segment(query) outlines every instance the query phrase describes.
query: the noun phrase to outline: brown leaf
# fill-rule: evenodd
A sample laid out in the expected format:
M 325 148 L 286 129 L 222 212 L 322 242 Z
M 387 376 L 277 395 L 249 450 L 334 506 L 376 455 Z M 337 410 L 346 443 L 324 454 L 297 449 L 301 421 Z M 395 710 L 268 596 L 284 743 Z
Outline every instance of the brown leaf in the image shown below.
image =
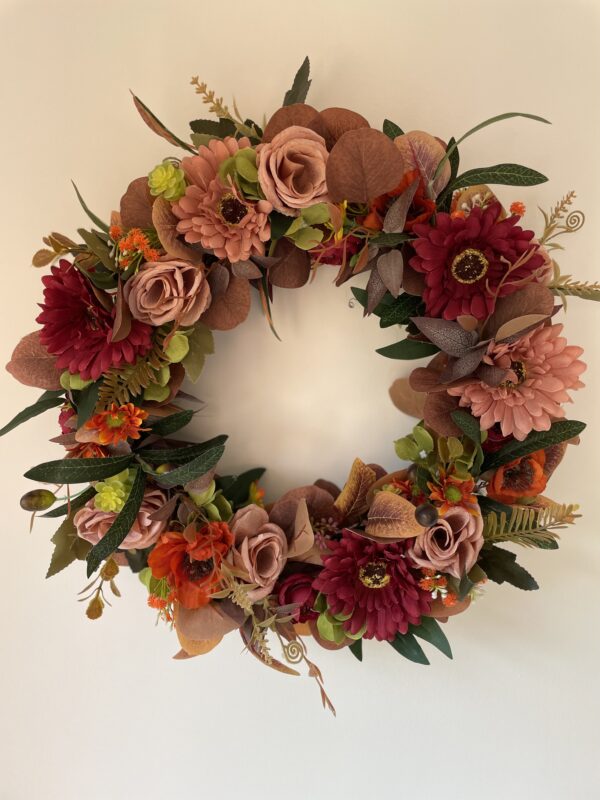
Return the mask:
M 460 315 L 455 319 L 461 327 L 466 331 L 475 331 L 479 325 L 477 318 L 471 315 Z
M 234 275 L 241 278 L 245 278 L 249 280 L 258 279 L 262 278 L 262 273 L 259 267 L 252 261 L 237 261 L 232 264 L 231 268 Z
M 134 104 L 138 112 L 148 127 L 155 133 L 163 138 L 172 145 L 178 147 L 182 146 L 191 151 L 191 148 L 171 133 L 149 109 L 143 104 L 141 100 L 132 93 Z
M 289 239 L 280 239 L 277 244 L 274 255 L 278 258 L 277 262 L 270 266 L 268 272 L 269 281 L 275 286 L 282 288 L 299 288 L 307 283 L 310 275 L 310 257 L 307 251 L 299 249 Z
M 406 293 L 417 296 L 422 296 L 425 288 L 425 276 L 421 273 L 416 272 L 407 262 L 404 267 L 402 288 Z
M 56 256 L 55 252 L 51 250 L 45 249 L 40 249 L 33 255 L 32 260 L 32 265 L 37 268 L 48 266 L 53 261 Z
M 504 324 L 516 318 L 534 314 L 550 316 L 554 308 L 554 296 L 548 288 L 538 283 L 529 283 L 510 295 L 499 299 L 496 304 L 494 312 L 486 323 L 481 338 L 495 338 L 497 333 Z
M 440 381 L 447 384 L 459 380 L 468 376 L 475 372 L 481 363 L 487 347 L 485 343 L 478 347 L 466 352 L 465 355 L 450 361 L 447 367 L 440 375 Z
M 404 231 L 407 215 L 420 182 L 417 177 L 410 185 L 392 204 L 386 213 L 383 223 L 383 231 L 389 233 L 395 233 Z
M 135 179 L 131 182 L 128 187 L 120 202 L 120 212 L 123 226 L 126 228 L 149 228 L 153 227 L 152 215 L 152 209 L 153 199 L 148 186 L 148 180 L 146 176 Z
M 211 267 L 207 278 L 209 283 L 213 300 L 226 292 L 230 282 L 231 274 L 227 268 L 221 262 L 216 262 Z
M 443 351 L 451 356 L 458 357 L 465 355 L 475 344 L 478 338 L 475 331 L 467 331 L 454 321 L 425 317 L 412 317 L 412 321 L 417 327 L 429 340 Z
M 503 341 L 513 337 L 522 336 L 548 319 L 548 316 L 543 314 L 527 314 L 529 315 L 520 316 L 506 322 L 500 326 L 496 333 L 495 338 L 496 341 Z
M 294 531 L 288 549 L 288 559 L 304 561 L 306 556 L 310 556 L 310 552 L 314 546 L 315 540 L 313 529 L 310 520 L 306 499 L 302 498 L 298 504 L 294 522 Z
M 440 162 L 445 156 L 445 148 L 438 139 L 423 131 L 412 131 L 395 138 L 395 144 L 401 154 L 405 164 L 405 170 L 418 169 L 427 188 Z M 437 196 L 447 184 L 450 178 L 451 170 L 450 163 L 446 161 L 441 172 L 435 180 L 432 187 L 433 197 Z
M 340 494 L 341 490 L 336 484 L 326 479 L 318 479 L 313 483 L 317 487 L 323 489 L 329 493 L 334 500 Z
M 400 293 L 402 282 L 403 268 L 404 264 L 402 254 L 399 250 L 393 249 L 379 256 L 377 260 L 377 271 L 387 289 L 395 299 Z
M 482 364 L 477 368 L 477 378 L 490 386 L 499 386 L 506 378 L 509 371 L 492 365 Z
M 451 413 L 459 408 L 459 403 L 458 398 L 449 395 L 444 391 L 439 391 L 428 394 L 424 407 L 424 421 L 426 425 L 431 428 L 440 436 L 461 436 L 462 432 L 451 419 Z
M 178 236 L 176 228 L 178 221 L 172 212 L 170 204 L 163 197 L 158 197 L 155 201 L 152 208 L 152 226 L 156 229 L 159 240 L 168 255 L 174 258 L 186 260 L 197 266 L 203 264 L 203 251 L 187 244 Z
M 131 313 L 123 295 L 123 285 L 121 279 L 119 279 L 116 295 L 115 314 L 111 340 L 113 342 L 117 342 L 121 341 L 127 337 L 131 331 L 132 319 Z
M 199 319 L 211 330 L 229 330 L 234 328 L 246 319 L 250 310 L 251 302 L 250 284 L 246 279 L 232 276 L 226 292 L 212 301 L 210 306 Z
M 448 617 L 456 615 L 466 610 L 471 604 L 471 597 L 466 597 L 465 599 L 457 601 L 453 606 L 446 606 L 440 598 L 436 598 L 431 604 L 430 610 L 426 615 L 444 623 Z
M 56 367 L 56 358 L 50 355 L 40 341 L 40 331 L 35 331 L 22 338 L 15 348 L 6 369 L 16 380 L 25 385 L 48 390 L 58 390 L 62 388 L 60 382 L 60 372 Z
M 405 469 L 398 470 L 391 473 L 387 473 L 377 480 L 371 487 L 367 496 L 367 502 L 370 507 L 376 492 L 380 490 L 384 486 L 396 480 L 399 481 L 403 481 L 408 479 L 408 469 L 404 468 Z
M 334 502 L 335 507 L 339 510 L 343 517 L 348 518 L 358 515 L 366 508 L 366 499 L 369 488 L 376 481 L 376 473 L 357 457 L 353 464 L 348 478 L 340 494 Z
M 400 151 L 385 134 L 370 128 L 360 128 L 344 133 L 332 149 L 327 163 L 326 176 L 329 195 L 333 202 L 349 201 L 365 203 L 395 188 L 400 183 L 405 167 Z
M 366 288 L 367 294 L 367 303 L 364 310 L 364 316 L 371 314 L 385 296 L 387 289 L 381 277 L 376 269 L 372 269 Z
M 323 127 L 323 135 L 326 141 L 327 147 L 329 151 L 342 135 L 347 131 L 365 127 L 370 128 L 369 122 L 362 115 L 348 109 L 336 107 L 331 107 L 321 111 L 319 115 L 320 121 Z
M 423 419 L 423 414 L 424 404 L 427 396 L 426 393 L 415 391 L 410 385 L 408 377 L 396 379 L 389 390 L 390 397 L 395 407 L 405 414 L 419 419 Z
M 240 634 L 249 652 L 253 655 L 263 664 L 275 670 L 291 676 L 300 676 L 299 672 L 284 664 L 278 660 L 272 657 L 267 660 L 258 648 L 252 637 L 252 622 L 248 621 L 240 629 Z
M 265 127 L 262 142 L 270 142 L 278 133 L 287 128 L 293 126 L 299 126 L 309 128 L 322 135 L 325 131 L 318 111 L 310 105 L 302 103 L 298 103 L 280 108 L 274 113 Z
M 418 536 L 425 529 L 415 520 L 415 507 L 411 502 L 392 492 L 380 491 L 375 494 L 368 515 L 368 519 L 365 530 L 369 536 L 377 538 L 398 540 Z
M 229 600 L 219 601 L 214 601 L 202 607 L 194 609 L 187 609 L 179 604 L 175 604 L 174 622 L 178 632 L 189 640 L 198 642 L 216 639 L 220 639 L 228 633 L 240 627 L 244 620 L 244 611 Z

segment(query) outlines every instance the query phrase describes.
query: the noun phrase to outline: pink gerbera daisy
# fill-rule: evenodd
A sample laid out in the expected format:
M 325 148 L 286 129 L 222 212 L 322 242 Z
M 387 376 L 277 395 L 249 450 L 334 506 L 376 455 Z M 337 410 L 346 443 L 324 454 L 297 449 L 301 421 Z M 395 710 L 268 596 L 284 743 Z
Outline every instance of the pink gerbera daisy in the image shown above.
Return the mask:
M 240 149 L 250 147 L 250 141 L 244 137 L 239 140 L 227 136 L 224 140 L 212 139 L 207 146 L 200 146 L 197 155 L 184 158 L 181 163 L 189 184 L 183 197 L 171 207 L 178 220 L 177 230 L 190 243 L 200 243 L 204 248 L 212 250 L 218 258 L 227 258 L 231 262 L 246 260 L 252 255 L 264 255 L 264 243 L 270 239 L 270 226 L 268 215 L 272 210 L 272 204 L 265 200 L 251 202 L 244 198 L 233 183 L 222 181 L 219 175 L 219 166 L 234 155 Z
M 532 430 L 541 431 L 548 430 L 555 419 L 564 417 L 563 403 L 571 402 L 568 391 L 584 387 L 578 377 L 586 370 L 586 365 L 578 359 L 583 351 L 580 347 L 567 345 L 566 339 L 561 336 L 563 325 L 557 324 L 539 327 L 511 344 L 491 344 L 484 359 L 487 363 L 509 371 L 507 379 L 497 387 L 478 381 L 446 390 L 451 395 L 460 397 L 460 406 L 469 407 L 472 414 L 479 419 L 482 429 L 490 429 L 498 422 L 503 436 L 511 435 L 522 441 Z

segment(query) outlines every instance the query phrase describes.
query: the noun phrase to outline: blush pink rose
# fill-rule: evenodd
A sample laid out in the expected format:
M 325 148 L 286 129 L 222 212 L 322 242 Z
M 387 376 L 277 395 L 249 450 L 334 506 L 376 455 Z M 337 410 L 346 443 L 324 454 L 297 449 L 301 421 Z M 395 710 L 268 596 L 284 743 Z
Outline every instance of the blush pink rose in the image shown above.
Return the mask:
M 472 514 L 459 506 L 451 509 L 433 525 L 417 536 L 408 554 L 414 563 L 421 567 L 449 574 L 459 579 L 474 566 L 483 543 L 483 521 L 480 513 Z
M 271 142 L 260 144 L 257 148 L 257 159 L 259 183 L 267 199 L 277 211 L 290 216 L 298 216 L 302 209 L 328 200 L 326 180 L 326 168 L 328 153 L 323 137 L 311 130 L 300 126 L 292 126 L 283 130 L 274 137 Z
M 288 546 L 285 534 L 279 526 L 270 522 L 267 512 L 253 503 L 236 512 L 229 525 L 235 539 L 231 552 L 234 565 L 246 572 L 250 583 L 257 584 L 257 588 L 250 591 L 247 596 L 253 601 L 261 600 L 271 593 L 287 559 Z
M 127 281 L 124 287 L 124 296 L 134 318 L 139 321 L 158 327 L 168 322 L 176 322 L 184 326 L 193 325 L 208 307 L 211 299 L 210 289 L 202 268 L 181 260 L 160 262 L 147 262 L 134 277 Z
M 119 547 L 124 550 L 133 549 L 144 549 L 154 544 L 167 526 L 167 520 L 152 520 L 150 516 L 164 506 L 167 500 L 165 493 L 159 489 L 152 489 L 146 492 L 135 521 L 131 529 Z M 94 545 L 98 543 L 106 534 L 117 516 L 116 512 L 108 512 L 95 508 L 93 498 L 75 514 L 73 521 L 79 536 Z

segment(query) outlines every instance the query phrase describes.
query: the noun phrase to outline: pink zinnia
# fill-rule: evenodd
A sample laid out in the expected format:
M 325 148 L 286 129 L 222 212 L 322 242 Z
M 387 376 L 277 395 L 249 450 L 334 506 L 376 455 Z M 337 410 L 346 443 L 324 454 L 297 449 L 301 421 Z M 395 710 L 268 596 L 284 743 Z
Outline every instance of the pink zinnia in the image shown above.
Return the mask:
M 56 366 L 60 369 L 66 369 L 72 374 L 79 373 L 84 380 L 96 380 L 111 368 L 134 363 L 137 357 L 145 355 L 151 347 L 152 327 L 134 320 L 127 337 L 118 342 L 111 342 L 115 310 L 109 311 L 101 305 L 78 270 L 69 262 L 63 259 L 52 270 L 51 274 L 43 277 L 44 291 L 44 303 L 39 306 L 43 309 L 35 321 L 43 325 L 39 339 L 51 355 L 57 356 Z
M 471 315 L 480 320 L 485 319 L 494 309 L 495 299 L 515 292 L 523 279 L 536 279 L 539 270 L 545 268 L 545 257 L 533 239 L 533 231 L 524 230 L 517 224 L 519 217 L 513 216 L 500 220 L 501 206 L 497 201 L 483 208 L 476 205 L 466 217 L 454 217 L 446 213 L 437 213 L 435 226 L 428 224 L 414 225 L 414 231 L 419 237 L 412 242 L 416 255 L 410 259 L 411 268 L 425 275 L 425 288 L 423 294 L 427 315 L 453 320 L 462 315 Z M 531 252 L 521 265 L 514 270 L 505 282 L 501 283 L 509 267 L 529 252 Z
M 577 358 L 584 352 L 580 347 L 567 345 L 566 339 L 560 335 L 564 326 L 556 324 L 539 327 L 511 344 L 491 344 L 484 361 L 489 364 L 510 370 L 507 380 L 498 386 L 492 386 L 480 381 L 449 389 L 448 394 L 460 397 L 460 406 L 470 407 L 471 414 L 479 418 L 482 429 L 490 429 L 498 422 L 503 436 L 513 435 L 517 440 L 524 440 L 531 430 L 542 431 L 548 430 L 555 419 L 565 417 L 561 404 L 572 401 L 567 391 L 584 387 L 579 378 L 587 366 Z
M 252 255 L 264 255 L 264 243 L 270 239 L 270 226 L 268 215 L 272 210 L 272 204 L 264 199 L 254 203 L 246 200 L 232 182 L 224 183 L 219 176 L 219 166 L 239 150 L 250 146 L 249 140 L 245 137 L 238 140 L 227 136 L 224 140 L 212 139 L 207 146 L 200 146 L 197 155 L 184 158 L 181 163 L 189 184 L 183 197 L 171 207 L 178 220 L 177 229 L 189 243 L 200 243 L 204 248 L 212 250 L 218 258 L 227 258 L 231 262 L 246 260 Z
M 381 544 L 349 531 L 344 531 L 340 541 L 328 541 L 328 548 L 331 554 L 323 557 L 324 567 L 312 585 L 325 595 L 329 609 L 335 615 L 351 615 L 343 624 L 344 629 L 354 635 L 365 629 L 364 638 L 375 638 L 381 641 L 392 641 L 398 633 L 406 633 L 410 624 L 418 625 L 423 614 L 429 611 L 429 594 L 419 587 L 420 572 L 412 567 L 405 556 L 406 542 Z

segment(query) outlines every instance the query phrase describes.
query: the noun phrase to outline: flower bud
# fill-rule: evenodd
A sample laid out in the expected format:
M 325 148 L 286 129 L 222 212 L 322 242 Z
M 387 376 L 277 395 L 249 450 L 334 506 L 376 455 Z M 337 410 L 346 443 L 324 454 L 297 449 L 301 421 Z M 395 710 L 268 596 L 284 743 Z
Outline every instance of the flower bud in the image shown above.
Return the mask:
M 119 572 L 119 568 L 117 563 L 113 558 L 109 558 L 105 563 L 101 569 L 100 574 L 103 580 L 108 581 L 114 579 Z
M 86 615 L 89 619 L 94 620 L 100 618 L 102 615 L 104 606 L 104 602 L 98 593 L 90 602 L 86 610 Z

